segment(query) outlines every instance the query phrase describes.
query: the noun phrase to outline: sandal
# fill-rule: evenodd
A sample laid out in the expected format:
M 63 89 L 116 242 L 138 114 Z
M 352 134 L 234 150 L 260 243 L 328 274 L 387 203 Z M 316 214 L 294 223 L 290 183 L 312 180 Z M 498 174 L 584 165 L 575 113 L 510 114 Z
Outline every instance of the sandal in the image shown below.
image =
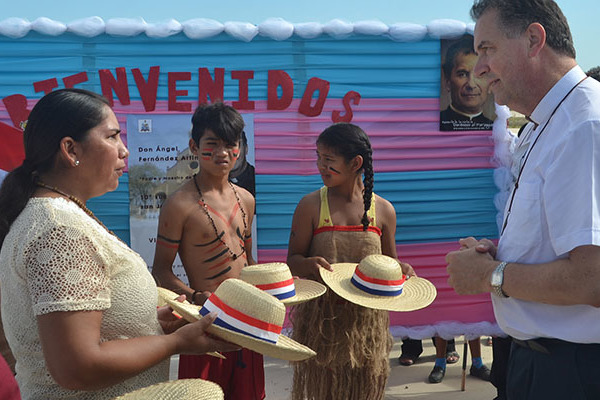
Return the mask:
M 399 363 L 404 366 L 409 366 L 413 365 L 416 362 L 419 357 L 420 356 L 417 356 L 415 357 L 402 354 L 399 358 Z
M 446 363 L 449 364 L 453 364 L 458 362 L 460 358 L 460 356 L 458 352 L 454 351 L 450 351 L 446 353 Z

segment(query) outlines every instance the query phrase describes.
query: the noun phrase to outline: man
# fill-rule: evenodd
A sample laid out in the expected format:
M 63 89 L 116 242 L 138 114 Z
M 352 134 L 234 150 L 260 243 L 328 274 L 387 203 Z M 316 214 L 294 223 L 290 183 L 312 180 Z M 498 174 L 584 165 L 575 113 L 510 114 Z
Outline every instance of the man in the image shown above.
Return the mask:
M 492 129 L 493 121 L 483 115 L 483 108 L 488 98 L 488 85 L 486 81 L 475 76 L 473 70 L 478 58 L 473 47 L 473 36 L 465 35 L 461 39 L 449 46 L 444 63 L 442 67 L 447 90 L 451 93 L 451 104 L 440 113 L 440 131 L 474 130 L 487 130 Z
M 254 262 L 251 255 L 252 244 L 251 229 L 255 205 L 254 198 L 248 191 L 229 182 L 229 174 L 240 155 L 239 147 L 244 125 L 241 115 L 232 107 L 219 103 L 199 106 L 192 118 L 192 137 L 189 142 L 190 151 L 199 158 L 200 172 L 168 197 L 161 209 L 157 235 L 157 242 L 152 272 L 159 285 L 185 295 L 189 301 L 195 304 L 203 304 L 209 294 L 214 291 L 225 279 L 238 277 L 242 268 Z M 208 356 L 180 356 L 179 378 L 203 378 L 217 383 L 222 387 L 226 399 L 245 400 L 263 399 L 265 395 L 263 357 L 259 354 L 244 349 L 239 352 L 226 353 L 226 360 Z M 173 274 L 172 265 L 178 252 L 189 280 L 189 287 Z
M 461 250 L 447 254 L 449 284 L 460 294 L 491 292 L 496 318 L 501 328 L 513 338 L 507 377 L 507 399 L 551 399 L 600 399 L 600 302 L 600 165 L 597 158 L 600 150 L 600 83 L 587 77 L 575 60 L 575 52 L 567 21 L 557 4 L 551 0 L 476 0 L 470 13 L 476 21 L 475 44 L 479 57 L 475 72 L 490 83 L 496 102 L 528 116 L 531 121 L 518 140 L 516 154 L 523 155 L 513 161 L 519 163 L 515 187 L 507 204 L 498 249 L 486 240 L 479 242 L 472 238 L 460 240 Z

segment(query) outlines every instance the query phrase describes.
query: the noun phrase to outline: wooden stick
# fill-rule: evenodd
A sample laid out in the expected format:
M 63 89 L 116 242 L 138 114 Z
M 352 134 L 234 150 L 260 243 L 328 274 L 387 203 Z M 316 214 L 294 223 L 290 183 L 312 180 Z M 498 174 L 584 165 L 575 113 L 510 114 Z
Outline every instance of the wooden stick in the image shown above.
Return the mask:
M 465 391 L 466 389 L 466 368 L 468 353 L 468 342 L 465 335 L 464 339 L 463 356 L 462 369 L 461 390 L 461 391 Z

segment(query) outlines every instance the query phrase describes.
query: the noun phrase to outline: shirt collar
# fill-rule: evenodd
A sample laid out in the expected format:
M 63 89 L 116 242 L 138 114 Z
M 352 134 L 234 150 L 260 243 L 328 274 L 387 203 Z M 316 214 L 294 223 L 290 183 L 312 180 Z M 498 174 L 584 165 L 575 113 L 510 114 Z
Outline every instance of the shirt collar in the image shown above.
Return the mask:
M 451 104 L 450 103 L 450 108 L 455 112 L 459 114 L 469 118 L 470 119 L 472 119 L 481 115 L 482 115 L 483 112 L 482 111 L 478 113 L 474 114 L 468 114 L 458 110 Z
M 577 64 L 559 80 L 548 92 L 538 104 L 530 116 L 527 116 L 527 119 L 534 124 L 534 129 L 548 120 L 552 112 L 557 105 L 572 88 L 586 76 L 583 70 Z

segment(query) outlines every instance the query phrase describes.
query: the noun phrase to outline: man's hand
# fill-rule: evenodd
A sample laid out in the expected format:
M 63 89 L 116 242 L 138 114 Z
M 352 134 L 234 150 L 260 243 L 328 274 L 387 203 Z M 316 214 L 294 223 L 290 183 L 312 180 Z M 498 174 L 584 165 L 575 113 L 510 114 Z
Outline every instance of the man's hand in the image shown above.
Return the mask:
M 497 264 L 492 256 L 492 251 L 495 255 L 495 246 L 489 247 L 490 243 L 484 243 L 478 242 L 473 238 L 463 239 L 464 243 L 461 243 L 461 249 L 456 251 L 451 252 L 446 255 L 447 271 L 449 276 L 448 283 L 458 294 L 477 294 L 491 291 L 490 277 Z

